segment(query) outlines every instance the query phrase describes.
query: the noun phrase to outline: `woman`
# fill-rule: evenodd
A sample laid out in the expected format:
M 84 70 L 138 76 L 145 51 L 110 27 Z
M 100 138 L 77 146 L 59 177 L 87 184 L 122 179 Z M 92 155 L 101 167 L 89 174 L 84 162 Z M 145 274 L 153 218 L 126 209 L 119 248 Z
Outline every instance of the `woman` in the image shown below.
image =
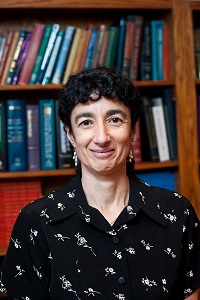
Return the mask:
M 178 193 L 150 186 L 132 175 L 133 161 L 130 146 L 134 138 L 135 126 L 141 111 L 141 101 L 136 89 L 120 71 L 99 67 L 72 75 L 62 90 L 59 111 L 66 132 L 75 150 L 74 154 L 75 162 L 80 161 L 79 174 L 64 187 L 37 201 L 30 204 L 21 211 L 13 230 L 9 247 L 1 271 L 1 291 L 19 299 L 65 299 L 69 300 L 80 299 L 122 300 L 143 299 L 154 300 L 167 299 L 180 300 L 185 299 L 198 300 L 197 291 L 200 285 L 200 245 L 199 222 L 190 202 Z

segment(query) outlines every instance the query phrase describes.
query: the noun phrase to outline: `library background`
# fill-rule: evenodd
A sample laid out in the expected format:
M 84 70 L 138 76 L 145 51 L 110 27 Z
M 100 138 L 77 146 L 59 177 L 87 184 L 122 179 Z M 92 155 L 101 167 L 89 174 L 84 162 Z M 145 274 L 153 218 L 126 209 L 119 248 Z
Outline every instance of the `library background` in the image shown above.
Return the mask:
M 12 227 L 19 211 L 24 205 L 57 188 L 64 184 L 75 174 L 72 149 L 63 132 L 62 126 L 57 116 L 57 101 L 61 87 L 71 73 L 83 69 L 87 69 L 99 64 L 120 68 L 138 87 L 142 96 L 144 109 L 142 117 L 137 126 L 136 139 L 133 144 L 133 151 L 136 163 L 135 172 L 141 178 L 151 184 L 168 188 L 181 193 L 189 199 L 200 217 L 199 169 L 200 157 L 200 17 L 200 1 L 178 0 L 109 0 L 105 1 L 85 0 L 72 1 L 66 0 L 34 1 L 0 0 L 0 263 L 5 255 Z

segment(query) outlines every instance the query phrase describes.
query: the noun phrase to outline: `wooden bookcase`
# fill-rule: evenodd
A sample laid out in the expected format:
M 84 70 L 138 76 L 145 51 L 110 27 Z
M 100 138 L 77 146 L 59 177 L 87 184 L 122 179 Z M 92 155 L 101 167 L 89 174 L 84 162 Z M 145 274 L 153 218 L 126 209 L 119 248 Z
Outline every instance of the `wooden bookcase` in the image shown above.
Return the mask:
M 69 24 L 78 26 L 87 25 L 91 23 L 98 25 L 103 23 L 110 24 L 114 21 L 119 19 L 120 15 L 134 14 L 138 13 L 149 19 L 157 18 L 166 20 L 168 25 L 169 60 L 170 76 L 170 81 L 155 81 L 135 82 L 142 90 L 169 87 L 173 89 L 176 101 L 177 113 L 178 154 L 179 160 L 162 163 L 142 163 L 136 165 L 136 170 L 147 170 L 172 169 L 176 174 L 176 189 L 185 196 L 189 198 L 200 218 L 198 145 L 197 134 L 196 84 L 194 72 L 193 38 L 193 29 L 192 14 L 193 10 L 200 10 L 200 2 L 185 0 L 115 0 L 100 1 L 92 0 L 42 0 L 38 1 L 32 0 L 0 0 L 0 31 L 5 28 L 28 29 L 32 29 L 34 22 L 52 23 L 57 22 L 64 28 Z M 76 172 L 72 169 L 67 170 L 42 171 L 34 172 L 4 172 L 0 173 L 0 182 L 6 182 L 22 178 L 27 181 L 30 178 L 39 178 L 42 186 L 42 192 L 46 193 L 60 186 L 69 180 Z M 60 86 L 52 85 L 26 85 L 22 86 L 18 85 L 16 86 L 0 86 L 0 97 L 4 99 L 9 97 L 26 98 L 30 97 L 42 98 L 43 96 L 52 98 L 57 96 Z M 0 249 L 0 256 L 4 255 L 6 249 Z

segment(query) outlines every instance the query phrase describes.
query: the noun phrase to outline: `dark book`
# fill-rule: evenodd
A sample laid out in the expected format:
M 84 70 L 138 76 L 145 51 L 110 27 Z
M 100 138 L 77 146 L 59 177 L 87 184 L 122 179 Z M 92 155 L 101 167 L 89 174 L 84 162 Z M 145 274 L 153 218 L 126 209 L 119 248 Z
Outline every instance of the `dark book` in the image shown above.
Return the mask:
M 116 64 L 116 68 L 122 69 L 123 64 L 124 48 L 125 39 L 126 29 L 126 19 L 125 17 L 121 17 L 120 19 L 119 26 L 119 35 L 117 48 L 116 61 L 115 66 Z
M 151 26 L 150 22 L 145 22 L 143 26 L 142 37 L 141 45 L 140 64 L 139 72 L 141 81 L 142 80 L 152 80 L 152 68 L 151 49 Z
M 49 170 L 56 169 L 56 156 L 55 135 L 55 113 L 54 100 L 52 99 L 40 99 L 39 102 L 39 118 L 40 140 L 40 149 L 41 169 L 44 170 Z
M 40 170 L 40 154 L 39 129 L 39 109 L 38 104 L 27 104 L 27 146 L 28 166 L 28 170 L 31 171 L 36 170 Z
M 26 101 L 22 99 L 10 99 L 6 101 L 7 131 L 7 146 L 8 168 L 9 171 L 23 171 L 27 170 L 27 138 L 26 115 Z
M 2 171 L 6 171 L 7 169 L 7 145 L 6 128 L 6 112 L 5 101 L 0 101 L 0 172 Z
M 19 79 L 20 74 L 25 61 L 30 44 L 32 33 L 33 32 L 26 32 L 26 35 L 22 44 L 18 59 L 16 63 L 16 65 L 14 73 L 14 78 L 13 76 L 12 84 L 17 84 Z
M 152 80 L 164 80 L 164 21 L 162 20 L 154 20 L 156 21 L 151 21 L 151 38 L 152 56 Z
M 115 26 L 110 26 L 109 29 L 109 33 L 107 46 L 105 55 L 104 64 L 104 65 L 108 67 L 113 68 L 115 64 L 115 61 L 117 49 L 118 41 L 119 27 Z
M 163 89 L 162 93 L 163 101 L 164 112 L 165 120 L 166 125 L 168 142 L 169 146 L 170 158 L 172 160 L 176 160 L 177 158 L 177 140 L 176 121 L 176 113 L 175 100 L 173 100 L 172 93 L 172 89 Z
M 132 57 L 132 44 L 134 32 L 135 23 L 133 15 L 128 15 L 127 18 L 126 25 L 126 29 L 124 47 L 124 53 L 122 69 L 124 74 L 130 78 L 131 55 Z
M 159 161 L 158 150 L 158 148 L 154 124 L 150 98 L 149 98 L 145 96 L 143 98 L 142 96 L 142 101 L 143 107 L 141 121 L 141 130 L 142 150 L 142 157 L 143 161 Z
M 73 168 L 74 167 L 73 152 L 73 148 L 67 136 L 67 134 L 64 130 L 63 124 L 59 117 L 57 113 L 58 109 L 58 102 L 57 99 L 55 103 L 56 107 L 55 113 L 56 123 L 56 135 L 57 155 L 57 164 L 59 169 Z

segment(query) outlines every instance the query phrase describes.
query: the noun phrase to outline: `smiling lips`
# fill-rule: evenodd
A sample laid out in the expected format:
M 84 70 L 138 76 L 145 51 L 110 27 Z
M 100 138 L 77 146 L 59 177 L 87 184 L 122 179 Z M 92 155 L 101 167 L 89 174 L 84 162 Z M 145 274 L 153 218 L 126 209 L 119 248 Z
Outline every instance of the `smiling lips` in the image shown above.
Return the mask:
M 91 150 L 95 156 L 100 157 L 107 157 L 111 155 L 114 151 L 114 149 L 102 149 L 104 150 L 97 149 L 93 149 L 95 150 Z

